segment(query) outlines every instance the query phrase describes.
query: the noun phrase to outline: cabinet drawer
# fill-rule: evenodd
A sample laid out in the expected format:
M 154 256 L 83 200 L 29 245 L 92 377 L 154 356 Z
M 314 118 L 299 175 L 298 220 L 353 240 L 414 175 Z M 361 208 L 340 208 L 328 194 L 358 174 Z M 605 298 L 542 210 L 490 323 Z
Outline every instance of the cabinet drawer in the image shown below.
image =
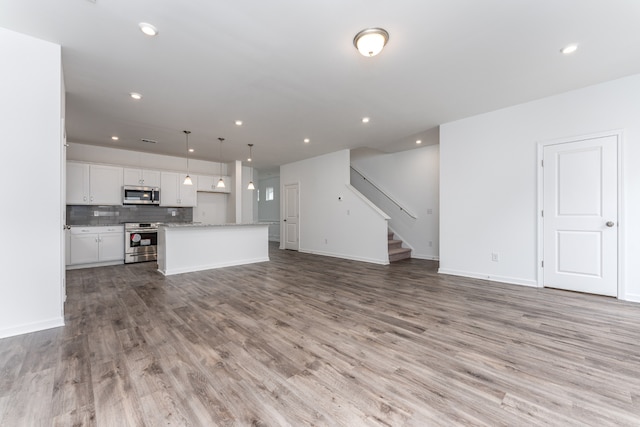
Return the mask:
M 124 233 L 124 226 L 86 226 L 84 227 L 72 226 L 70 231 L 72 235 L 83 234 L 95 234 L 118 233 Z

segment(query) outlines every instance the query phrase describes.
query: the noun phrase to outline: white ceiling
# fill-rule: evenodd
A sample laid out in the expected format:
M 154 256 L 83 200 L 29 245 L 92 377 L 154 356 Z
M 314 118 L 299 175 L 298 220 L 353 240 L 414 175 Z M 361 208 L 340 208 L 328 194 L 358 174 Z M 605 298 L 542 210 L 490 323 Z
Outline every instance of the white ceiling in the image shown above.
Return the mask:
M 180 156 L 186 153 L 183 129 L 191 130 L 190 144 L 196 149 L 192 157 L 218 161 L 218 137 L 226 138 L 223 150 L 224 161 L 246 158 L 249 144 L 253 142 L 256 167 L 267 168 L 342 149 L 364 147 L 390 152 L 414 148 L 416 138 L 437 144 L 439 124 L 640 72 L 640 1 L 636 0 L 268 0 L 215 1 L 211 0 L 0 0 L 0 26 L 63 45 L 62 55 L 67 97 L 67 133 L 69 141 Z M 363 58 L 352 45 L 354 34 L 367 27 L 384 27 L 391 35 L 385 50 L 375 58 Z M 140 33 L 138 22 L 150 22 L 160 30 L 153 38 Z M 559 49 L 574 41 L 580 48 L 573 56 L 560 55 Z M 142 101 L 133 101 L 127 94 L 134 91 L 144 95 Z M 158 140 L 158 144 L 141 143 L 140 138 Z M 360 120 L 366 115 L 372 119 L 366 126 Z M 239 128 L 233 122 L 240 118 L 245 124 Z

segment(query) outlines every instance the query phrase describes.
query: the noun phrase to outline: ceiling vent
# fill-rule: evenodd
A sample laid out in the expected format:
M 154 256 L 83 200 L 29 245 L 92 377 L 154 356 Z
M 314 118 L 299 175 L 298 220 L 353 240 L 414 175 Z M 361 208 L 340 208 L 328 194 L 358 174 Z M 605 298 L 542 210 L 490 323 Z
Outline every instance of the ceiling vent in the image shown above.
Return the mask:
M 155 144 L 158 142 L 155 140 L 148 139 L 146 138 L 142 138 L 141 141 L 147 143 L 151 143 Z

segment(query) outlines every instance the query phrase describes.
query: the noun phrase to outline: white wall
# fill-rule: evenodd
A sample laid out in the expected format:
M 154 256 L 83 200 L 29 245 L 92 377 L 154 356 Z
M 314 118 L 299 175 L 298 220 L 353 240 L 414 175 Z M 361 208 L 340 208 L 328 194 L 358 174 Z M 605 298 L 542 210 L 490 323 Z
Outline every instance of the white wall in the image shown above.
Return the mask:
M 242 202 L 242 223 L 253 223 L 257 222 L 257 211 L 254 211 L 255 190 L 248 190 L 247 188 L 251 179 L 252 167 L 242 166 L 242 182 L 241 186 Z
M 258 203 L 258 222 L 268 222 L 273 224 L 269 225 L 269 240 L 271 241 L 280 242 L 280 207 L 281 203 L 280 194 L 280 176 L 270 175 L 264 178 L 260 177 L 257 184 L 257 189 L 260 193 L 260 199 Z M 267 187 L 272 187 L 274 190 L 274 196 L 273 200 L 267 201 L 265 200 L 266 190 Z
M 537 143 L 558 138 L 578 136 L 619 129 L 623 130 L 623 204 L 620 218 L 623 243 L 622 264 L 622 299 L 640 301 L 640 241 L 640 167 L 640 74 L 450 123 L 441 126 L 440 251 L 440 272 L 465 276 L 480 277 L 527 285 L 537 285 Z M 500 262 L 491 262 L 491 252 L 500 253 Z
M 208 224 L 224 224 L 230 222 L 227 218 L 228 193 L 220 193 L 197 192 L 197 206 L 193 208 L 193 221 Z
M 228 223 L 242 223 L 242 166 L 240 161 L 234 161 L 227 164 L 227 168 L 230 179 L 229 185 L 230 187 L 230 193 L 228 197 L 227 210 L 227 217 Z
M 438 259 L 439 231 L 439 145 L 433 145 L 391 154 L 380 153 L 363 156 L 352 156 L 351 164 L 378 187 L 393 198 L 417 218 L 414 219 L 399 208 L 356 173 L 351 173 L 351 183 L 369 199 L 390 216 L 389 226 L 404 242 L 406 247 L 412 247 L 412 257 L 424 259 Z
M 0 216 L 3 226 L 0 259 L 0 338 L 64 325 L 62 279 L 63 275 L 62 202 L 63 193 L 61 184 L 63 151 L 61 118 L 63 101 L 60 46 L 39 40 L 0 28 L 0 56 L 3 62 L 0 71 L 0 126 L 4 140 L 3 154 L 0 158 L 0 196 L 4 204 Z
M 186 158 L 126 150 L 114 147 L 106 147 L 82 144 L 77 143 L 70 143 L 67 152 L 67 159 L 71 160 L 115 165 L 134 168 L 162 170 L 182 172 L 186 172 Z M 195 159 L 189 159 L 189 171 L 191 175 L 199 174 L 201 175 L 218 176 L 220 172 L 220 163 L 206 161 Z M 222 163 L 222 173 L 226 175 L 228 172 L 227 164 Z
M 299 183 L 299 251 L 383 264 L 388 264 L 387 237 L 387 221 L 355 192 L 349 184 L 350 154 L 348 150 L 342 150 L 337 152 L 281 166 L 280 173 L 281 195 L 285 185 Z M 282 197 L 281 212 L 284 212 L 284 197 Z M 281 230 L 281 241 L 285 241 Z

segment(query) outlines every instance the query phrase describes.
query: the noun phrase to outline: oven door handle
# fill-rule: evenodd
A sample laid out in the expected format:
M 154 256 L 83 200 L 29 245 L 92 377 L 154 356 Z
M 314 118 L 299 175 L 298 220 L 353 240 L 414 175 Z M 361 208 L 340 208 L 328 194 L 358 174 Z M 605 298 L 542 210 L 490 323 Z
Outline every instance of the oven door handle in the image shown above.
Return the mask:
M 157 233 L 157 229 L 140 229 L 138 230 L 126 230 L 127 233 Z

